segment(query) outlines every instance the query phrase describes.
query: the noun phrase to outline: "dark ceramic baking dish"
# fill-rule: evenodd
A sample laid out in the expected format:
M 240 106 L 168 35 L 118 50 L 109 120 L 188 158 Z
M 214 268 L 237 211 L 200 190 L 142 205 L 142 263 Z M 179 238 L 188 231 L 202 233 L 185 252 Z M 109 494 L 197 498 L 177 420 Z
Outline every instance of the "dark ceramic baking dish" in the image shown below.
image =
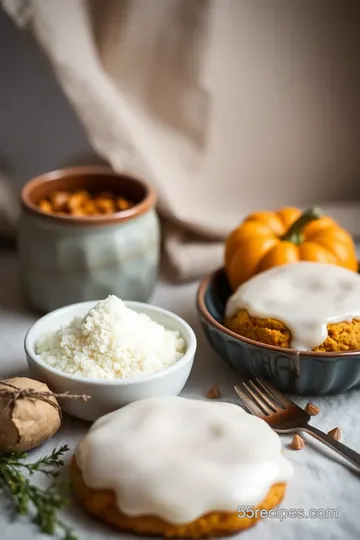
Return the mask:
M 324 353 L 308 351 L 298 351 L 291 349 L 267 345 L 240 336 L 224 326 L 223 321 L 226 303 L 231 293 L 223 268 L 202 280 L 197 293 L 197 306 L 202 326 L 209 342 L 219 355 L 231 365 L 238 373 L 245 373 L 269 380 L 279 389 L 289 392 L 304 395 L 323 395 L 341 393 L 360 385 L 360 351 L 355 351 L 339 353 Z

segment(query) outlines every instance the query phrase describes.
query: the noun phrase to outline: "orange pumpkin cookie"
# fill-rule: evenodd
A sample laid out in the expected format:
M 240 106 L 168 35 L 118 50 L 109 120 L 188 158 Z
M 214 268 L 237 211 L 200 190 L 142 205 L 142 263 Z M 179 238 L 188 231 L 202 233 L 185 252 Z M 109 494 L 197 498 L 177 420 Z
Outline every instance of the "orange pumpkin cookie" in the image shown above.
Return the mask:
M 251 316 L 246 309 L 240 309 L 235 316 L 226 320 L 226 325 L 229 329 L 242 336 L 266 344 L 280 347 L 291 348 L 291 333 L 285 324 L 278 320 L 270 318 L 263 318 Z M 322 344 L 312 349 L 313 351 L 324 352 L 341 352 L 355 350 L 360 350 L 360 320 L 353 320 L 349 322 L 343 322 L 327 325 L 328 331 L 328 336 Z
M 360 350 L 360 275 L 348 269 L 335 265 L 303 261 L 293 264 L 281 265 L 260 273 L 240 286 L 227 302 L 225 316 L 225 326 L 240 335 L 268 345 L 304 350 L 310 350 L 322 352 L 335 352 Z
M 229 403 L 168 397 L 146 399 L 135 402 L 98 420 L 78 447 L 72 462 L 71 471 L 75 493 L 88 512 L 122 530 L 149 535 L 162 535 L 166 537 L 193 538 L 224 536 L 253 526 L 260 517 L 260 509 L 270 510 L 278 505 L 284 496 L 286 484 L 293 474 L 292 464 L 282 454 L 280 438 L 264 421 L 247 413 L 241 407 Z
M 323 216 L 320 209 L 313 208 L 302 214 L 298 208 L 286 207 L 275 212 L 265 211 L 259 211 L 248 216 L 227 238 L 225 249 L 225 270 L 231 286 L 233 290 L 255 275 L 272 267 L 300 261 L 300 260 L 334 264 L 356 271 L 357 265 L 356 249 L 351 235 L 328 216 Z
M 98 490 L 88 487 L 84 481 L 79 468 L 74 457 L 71 468 L 73 486 L 78 498 L 90 514 L 113 525 L 121 531 L 132 531 L 139 534 L 148 535 L 159 535 L 169 538 L 175 537 L 180 538 L 194 538 L 217 537 L 234 534 L 240 531 L 254 526 L 260 518 L 259 514 L 261 509 L 269 510 L 277 506 L 283 499 L 286 487 L 284 483 L 273 485 L 264 500 L 251 511 L 255 517 L 238 517 L 238 513 L 211 512 L 185 525 L 174 525 L 160 518 L 151 515 L 135 517 L 129 516 L 121 512 L 117 507 L 115 493 L 111 490 Z

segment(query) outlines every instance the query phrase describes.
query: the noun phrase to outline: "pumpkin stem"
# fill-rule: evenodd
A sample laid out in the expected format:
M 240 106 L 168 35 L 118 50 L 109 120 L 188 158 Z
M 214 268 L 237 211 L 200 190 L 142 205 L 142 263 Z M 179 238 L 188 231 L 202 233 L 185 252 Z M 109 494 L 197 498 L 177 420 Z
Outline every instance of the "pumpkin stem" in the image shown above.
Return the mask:
M 282 240 L 291 242 L 295 244 L 300 244 L 302 241 L 302 229 L 310 222 L 318 219 L 324 215 L 323 210 L 318 207 L 314 206 L 305 211 L 290 227 L 287 232 L 283 235 Z

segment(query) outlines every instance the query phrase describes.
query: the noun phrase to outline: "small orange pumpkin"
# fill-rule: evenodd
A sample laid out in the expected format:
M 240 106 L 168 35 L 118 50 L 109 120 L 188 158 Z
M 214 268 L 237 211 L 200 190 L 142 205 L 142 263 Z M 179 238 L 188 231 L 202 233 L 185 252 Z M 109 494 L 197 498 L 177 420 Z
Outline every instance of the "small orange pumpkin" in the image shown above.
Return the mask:
M 225 249 L 225 270 L 231 286 L 233 290 L 256 274 L 275 266 L 296 262 L 303 260 L 339 265 L 357 272 L 357 264 L 356 249 L 351 235 L 328 216 L 324 216 L 322 211 L 318 208 L 312 208 L 303 213 L 298 208 L 286 207 L 275 212 L 265 211 L 256 212 L 248 216 L 227 238 Z

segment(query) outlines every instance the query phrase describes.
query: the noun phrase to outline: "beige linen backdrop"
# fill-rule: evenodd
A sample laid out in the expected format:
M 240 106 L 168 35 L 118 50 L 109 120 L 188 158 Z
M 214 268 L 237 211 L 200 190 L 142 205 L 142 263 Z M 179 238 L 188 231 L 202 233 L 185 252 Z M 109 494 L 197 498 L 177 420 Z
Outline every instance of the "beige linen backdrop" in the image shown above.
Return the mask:
M 18 25 L 32 32 L 48 58 L 61 86 L 86 129 L 95 150 L 117 170 L 141 175 L 153 183 L 159 193 L 159 211 L 163 219 L 164 249 L 174 277 L 181 279 L 196 277 L 221 264 L 223 239 L 245 214 L 260 207 L 269 208 L 290 204 L 304 206 L 313 202 L 325 203 L 330 209 L 335 201 L 360 200 L 358 143 L 359 139 L 359 2 L 333 0 L 112 0 L 2 0 L 3 6 Z M 358 206 L 350 204 L 344 214 L 342 205 L 335 209 L 335 215 L 356 234 L 360 230 Z

